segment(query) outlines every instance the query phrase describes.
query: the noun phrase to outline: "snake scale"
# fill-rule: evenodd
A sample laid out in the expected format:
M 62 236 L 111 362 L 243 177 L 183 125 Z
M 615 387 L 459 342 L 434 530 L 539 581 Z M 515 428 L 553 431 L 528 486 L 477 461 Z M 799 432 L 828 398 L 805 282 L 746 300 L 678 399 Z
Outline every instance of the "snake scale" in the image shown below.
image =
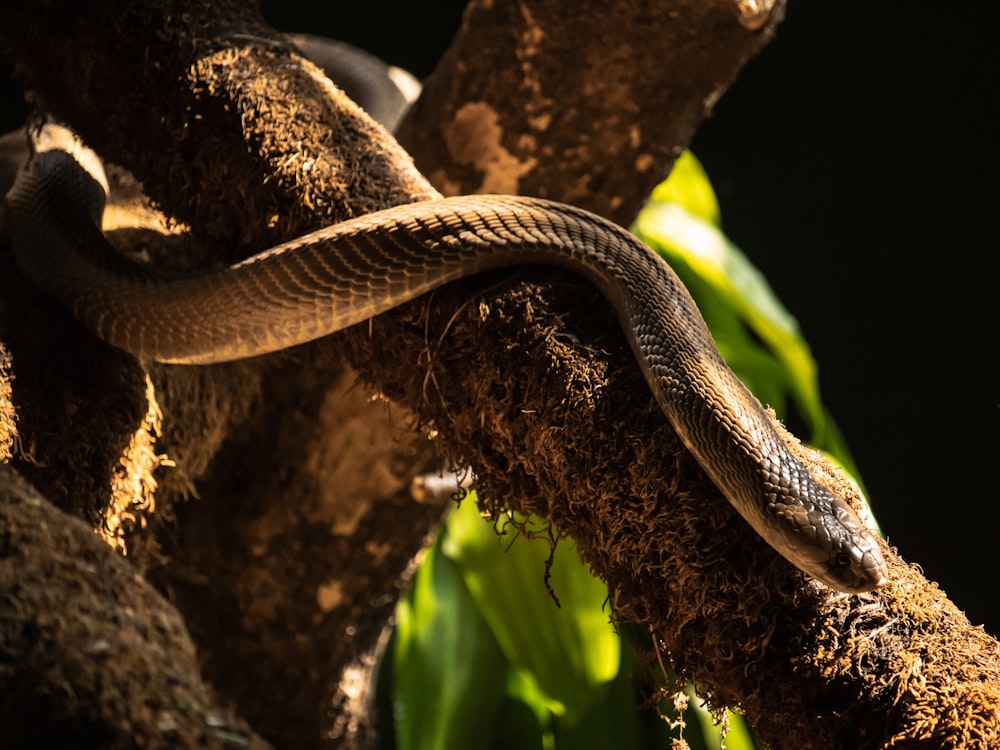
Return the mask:
M 50 292 L 99 337 L 142 358 L 174 363 L 205 364 L 253 356 L 312 340 L 375 316 L 451 281 L 493 269 L 530 264 L 558 266 L 580 274 L 596 286 L 614 306 L 627 339 L 657 401 L 688 449 L 735 508 L 770 545 L 798 568 L 836 590 L 852 593 L 870 591 L 886 581 L 886 567 L 874 538 L 847 503 L 813 478 L 778 436 L 762 406 L 724 363 L 693 300 L 670 267 L 637 239 L 610 221 L 572 206 L 533 198 L 483 195 L 443 199 L 404 205 L 346 221 L 298 238 L 226 268 L 191 277 L 166 277 L 123 260 L 104 238 L 99 226 L 106 198 L 99 160 L 79 143 L 57 143 L 39 151 L 20 173 L 6 200 L 6 227 L 19 268 L 31 281 Z

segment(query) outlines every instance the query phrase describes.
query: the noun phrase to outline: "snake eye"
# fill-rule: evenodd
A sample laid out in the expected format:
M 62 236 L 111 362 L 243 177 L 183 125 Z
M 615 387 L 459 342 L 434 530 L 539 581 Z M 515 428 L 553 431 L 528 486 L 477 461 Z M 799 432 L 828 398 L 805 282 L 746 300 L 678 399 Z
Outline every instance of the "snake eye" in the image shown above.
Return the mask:
M 842 569 L 847 568 L 851 565 L 851 558 L 845 552 L 840 552 L 835 556 L 834 561 L 834 567 L 838 569 Z

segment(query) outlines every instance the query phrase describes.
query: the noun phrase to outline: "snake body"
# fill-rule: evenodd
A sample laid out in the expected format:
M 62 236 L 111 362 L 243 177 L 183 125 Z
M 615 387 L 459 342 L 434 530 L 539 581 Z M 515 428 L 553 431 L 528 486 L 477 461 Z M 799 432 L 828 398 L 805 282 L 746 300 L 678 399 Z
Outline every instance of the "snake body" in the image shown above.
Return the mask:
M 107 342 L 145 358 L 171 363 L 206 364 L 263 354 L 317 338 L 375 316 L 449 282 L 489 270 L 529 263 L 567 268 L 591 281 L 615 307 L 626 337 L 658 403 L 689 450 L 735 508 L 768 543 L 797 567 L 843 593 L 872 590 L 886 580 L 886 568 L 875 539 L 844 500 L 816 481 L 779 438 L 762 406 L 724 363 L 690 295 L 668 265 L 633 236 L 604 218 L 570 206 L 533 198 L 480 195 L 408 204 L 353 219 L 292 240 L 227 268 L 193 277 L 166 277 L 125 262 L 99 231 L 105 188 L 81 162 L 81 150 L 54 148 L 36 154 L 7 196 L 7 228 L 20 270 L 33 282 L 50 291 L 86 326 Z

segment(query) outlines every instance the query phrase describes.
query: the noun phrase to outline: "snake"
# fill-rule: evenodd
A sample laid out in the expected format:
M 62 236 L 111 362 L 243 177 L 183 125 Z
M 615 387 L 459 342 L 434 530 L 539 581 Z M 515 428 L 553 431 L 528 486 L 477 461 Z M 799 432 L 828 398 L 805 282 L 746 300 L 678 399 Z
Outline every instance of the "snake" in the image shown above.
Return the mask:
M 658 405 L 685 446 L 717 488 L 764 541 L 799 570 L 837 592 L 852 594 L 872 591 L 887 581 L 887 568 L 876 539 L 846 499 L 821 482 L 792 453 L 764 408 L 725 363 L 692 297 L 667 262 L 622 227 L 589 211 L 553 201 L 523 196 L 474 195 L 419 201 L 349 219 L 278 245 L 229 266 L 190 275 L 165 274 L 123 258 L 100 231 L 108 190 L 99 158 L 70 131 L 47 125 L 5 199 L 4 228 L 21 274 L 54 297 L 97 337 L 144 360 L 189 365 L 206 365 L 267 354 L 322 337 L 367 320 L 451 282 L 485 272 L 529 266 L 553 266 L 578 274 L 597 288 L 614 308 L 626 339 Z

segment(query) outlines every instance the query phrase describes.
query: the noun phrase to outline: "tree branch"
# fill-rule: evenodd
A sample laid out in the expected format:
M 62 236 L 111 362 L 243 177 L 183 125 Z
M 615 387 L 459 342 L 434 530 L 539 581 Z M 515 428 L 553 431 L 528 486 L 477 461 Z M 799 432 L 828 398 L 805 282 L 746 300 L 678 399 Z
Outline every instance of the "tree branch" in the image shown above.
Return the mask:
M 196 483 L 203 502 L 175 508 L 181 524 L 164 574 L 207 657 L 208 675 L 289 746 L 308 746 L 322 715 L 321 687 L 370 645 L 393 600 L 396 578 L 436 513 L 365 499 L 341 495 L 328 459 L 344 441 L 332 430 L 345 377 L 330 348 L 337 346 L 381 392 L 399 400 L 441 435 L 440 445 L 455 461 L 474 465 L 484 495 L 506 506 L 538 512 L 575 538 L 596 572 L 609 583 L 618 618 L 647 625 L 675 668 L 718 704 L 738 705 L 774 747 L 961 746 L 962 738 L 996 737 L 998 644 L 968 625 L 944 596 L 891 554 L 892 583 L 873 597 L 838 597 L 806 580 L 756 537 L 701 474 L 653 403 L 607 307 L 574 279 L 530 271 L 528 284 L 496 284 L 498 276 L 457 285 L 290 356 L 219 368 L 155 368 L 166 420 L 164 443 Z M 18 34 L 0 32 L 0 43 L 26 74 L 38 104 L 72 123 L 104 155 L 136 172 L 151 195 L 205 239 L 243 240 L 241 253 L 355 213 L 435 194 L 392 141 L 321 80 L 241 3 L 105 3 L 98 8 L 51 2 L 25 7 L 8 0 L 0 8 Z M 403 132 L 426 170 L 450 190 L 510 188 L 584 203 L 626 221 L 742 61 L 763 43 L 780 13 L 749 24 L 735 1 L 675 1 L 636 13 L 632 2 L 595 4 L 586 32 L 567 20 L 565 3 L 478 3 L 470 10 L 462 36 Z M 263 694 L 227 679 L 227 666 L 240 662 L 240 682 L 260 685 L 289 665 L 313 665 L 300 682 L 307 691 L 280 707 L 286 722 L 307 727 L 292 735 Z M 57 440 L 39 440 L 50 459 L 43 490 L 64 500 L 82 466 L 55 469 Z M 607 61 L 614 76 L 574 80 L 566 59 Z M 661 130 L 652 122 L 633 128 L 655 91 L 669 91 Z M 393 488 L 427 459 L 420 451 L 386 472 Z M 504 60 L 517 60 L 517 74 L 495 73 L 495 80 L 524 95 L 515 102 L 482 71 L 505 71 Z M 389 545 L 383 561 L 354 559 L 377 540 Z M 21 380 L 45 365 L 13 354 Z M 461 72 L 479 39 L 484 68 Z M 500 25 L 493 45 L 478 36 L 487 20 Z M 220 612 L 233 613 L 219 631 L 210 625 Z M 317 593 L 338 592 L 328 612 Z
M 412 474 L 437 465 L 429 442 L 411 433 L 400 437 L 411 420 L 403 411 L 372 400 L 351 370 L 308 347 L 281 356 L 210 368 L 152 367 L 149 392 L 140 366 L 85 334 L 49 301 L 29 291 L 33 305 L 13 307 L 0 328 L 16 366 L 14 396 L 20 445 L 31 447 L 15 464 L 63 508 L 88 508 L 100 520 L 111 506 L 126 509 L 115 518 L 143 517 L 124 537 L 130 552 L 181 608 L 203 656 L 207 677 L 267 734 L 287 747 L 311 747 L 329 733 L 364 735 L 369 720 L 364 699 L 344 677 L 368 669 L 410 561 L 440 516 L 441 508 L 413 504 L 406 491 Z M 21 68 L 37 106 L 74 125 L 105 158 L 133 170 L 154 200 L 224 252 L 209 262 L 223 262 L 327 223 L 396 203 L 435 195 L 400 149 L 244 3 L 106 3 L 97 8 L 52 2 L 27 6 L 5 3 L 0 43 Z M 132 460 L 123 450 L 138 432 L 155 441 L 152 429 L 136 430 L 148 411 L 163 411 L 163 434 L 158 444 L 178 466 L 157 473 L 156 512 L 149 514 L 156 459 Z M 140 479 L 108 497 L 109 476 L 123 463 L 123 475 Z M 96 460 L 78 460 L 78 444 L 104 448 Z M 196 248 L 171 264 L 192 266 L 207 256 Z M 117 404 L 124 386 L 138 397 L 128 413 Z M 109 356 L 125 362 L 117 367 L 94 367 Z M 69 412 L 84 434 L 66 428 Z M 2 279 L 19 287 L 14 269 Z M 277 685 L 287 700 L 273 701 Z M 30 31 L 37 43 L 22 43 Z M 191 493 L 203 501 L 184 503 Z
M 741 16 L 742 3 L 725 0 L 656 3 L 552 0 L 539 3 L 473 1 L 467 8 L 458 37 L 425 86 L 424 93 L 402 123 L 397 137 L 443 194 L 508 193 L 551 198 L 583 207 L 625 225 L 631 222 L 655 185 L 665 178 L 674 160 L 746 61 L 769 42 L 784 12 L 784 2 L 759 3 L 760 13 Z
M 0 587 L 4 603 L 0 610 L 0 652 L 8 656 L 0 666 L 0 733 L 5 747 L 228 748 L 235 746 L 264 749 L 270 747 L 229 710 L 221 707 L 201 680 L 194 649 L 179 613 L 125 562 L 112 556 L 88 525 L 58 511 L 6 467 L 0 465 Z

